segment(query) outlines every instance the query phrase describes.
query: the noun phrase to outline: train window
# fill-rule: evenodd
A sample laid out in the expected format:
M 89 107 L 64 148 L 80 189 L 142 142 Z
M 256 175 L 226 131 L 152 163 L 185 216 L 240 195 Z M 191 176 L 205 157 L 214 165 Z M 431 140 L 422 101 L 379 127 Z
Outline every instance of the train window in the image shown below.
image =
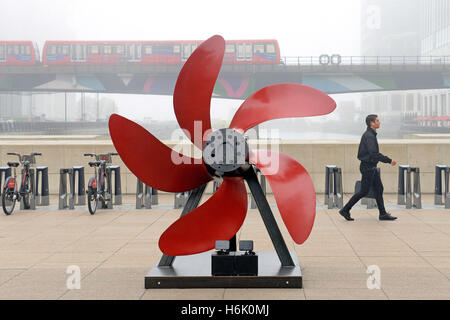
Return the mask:
M 19 55 L 20 51 L 19 45 L 15 45 L 13 46 L 14 50 L 14 54 L 16 55 Z
M 191 50 L 192 53 L 198 46 L 197 44 L 193 44 Z
M 180 53 L 180 45 L 174 45 L 173 50 L 174 53 Z
M 147 55 L 151 55 L 152 53 L 152 46 L 150 45 L 145 45 L 144 48 L 144 54 Z
M 254 47 L 254 53 L 264 53 L 264 45 L 262 44 L 255 44 Z
M 7 48 L 7 53 L 8 55 L 12 55 L 13 53 L 13 46 L 12 45 L 8 45 Z
M 111 46 L 109 45 L 105 45 L 103 48 L 103 53 L 106 55 L 108 55 L 112 53 Z
M 63 45 L 62 48 L 62 54 L 64 55 L 68 55 L 69 53 L 69 46 L 67 45 Z
M 227 44 L 226 46 L 225 53 L 235 53 L 235 45 L 233 44 Z
M 275 53 L 275 45 L 273 44 L 267 44 L 266 47 L 266 52 L 269 53 Z
M 123 55 L 125 51 L 124 46 L 122 45 L 114 45 L 116 46 L 112 46 L 112 50 L 113 54 Z
M 0 45 L 0 61 L 2 61 L 6 60 L 6 52 L 5 47 L 4 45 Z
M 31 54 L 31 50 L 29 45 L 26 45 L 25 48 L 25 55 L 30 56 Z
M 56 51 L 57 49 L 55 45 L 51 45 L 47 48 L 49 49 L 47 50 L 49 55 L 56 55 Z
M 88 54 L 99 54 L 99 46 L 97 45 L 92 45 L 88 46 Z

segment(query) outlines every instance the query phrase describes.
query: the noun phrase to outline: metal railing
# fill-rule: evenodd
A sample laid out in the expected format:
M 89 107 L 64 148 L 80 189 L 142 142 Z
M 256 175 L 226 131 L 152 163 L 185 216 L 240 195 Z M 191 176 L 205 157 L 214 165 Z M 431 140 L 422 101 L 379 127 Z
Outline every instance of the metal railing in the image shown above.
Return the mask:
M 450 64 L 450 56 L 341 56 L 336 54 L 334 55 L 308 56 L 286 57 L 281 57 L 281 64 L 287 65 L 310 66 L 324 66 L 328 65 L 332 66 L 345 65 L 357 66 L 378 65 L 435 65 Z

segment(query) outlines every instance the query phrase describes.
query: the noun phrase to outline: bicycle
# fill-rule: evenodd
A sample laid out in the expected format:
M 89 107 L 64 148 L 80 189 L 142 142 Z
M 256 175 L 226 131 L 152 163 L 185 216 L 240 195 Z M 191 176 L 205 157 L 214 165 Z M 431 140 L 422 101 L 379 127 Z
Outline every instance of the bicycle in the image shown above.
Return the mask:
M 35 156 L 41 156 L 41 153 L 32 153 L 29 155 L 21 155 L 18 153 L 7 153 L 7 155 L 14 155 L 19 157 L 19 162 L 7 162 L 8 166 L 14 169 L 14 175 L 6 178 L 3 188 L 2 199 L 2 204 L 3 210 L 6 215 L 10 215 L 14 209 L 16 201 L 23 201 L 24 205 L 24 209 L 29 209 L 31 197 L 33 197 L 33 181 L 31 181 L 30 169 L 35 163 Z M 22 180 L 18 191 L 17 188 L 16 177 L 17 179 L 16 169 L 21 163 L 23 167 Z
M 109 177 L 107 174 L 107 165 L 110 165 L 112 162 L 112 156 L 118 155 L 118 153 L 98 154 L 94 154 L 88 153 L 83 156 L 88 156 L 95 157 L 96 161 L 89 162 L 90 167 L 94 168 L 94 177 L 91 177 L 88 183 L 88 190 L 86 191 L 87 195 L 88 209 L 91 215 L 95 214 L 98 206 L 98 202 L 101 201 L 101 208 L 108 208 L 108 204 L 112 203 L 111 186 L 111 182 Z M 97 173 L 97 167 L 99 168 Z M 100 178 L 98 182 L 98 177 Z

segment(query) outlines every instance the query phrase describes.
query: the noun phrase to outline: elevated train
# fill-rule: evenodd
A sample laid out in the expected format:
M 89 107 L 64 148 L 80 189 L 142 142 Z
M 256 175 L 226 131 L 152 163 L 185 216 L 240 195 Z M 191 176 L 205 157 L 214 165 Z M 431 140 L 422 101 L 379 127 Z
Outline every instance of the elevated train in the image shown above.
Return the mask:
M 40 63 L 40 57 L 39 50 L 37 44 L 31 41 L 0 41 L 0 66 L 4 65 L 11 66 L 22 66 L 35 65 Z
M 109 65 L 124 64 L 151 65 L 155 64 L 162 65 L 174 65 L 184 63 L 201 42 L 200 40 L 184 41 L 45 41 L 41 61 L 37 45 L 30 41 L 0 41 L 0 66 L 4 65 L 13 66 L 42 64 L 50 66 L 57 65 L 61 66 L 70 65 Z M 223 64 L 280 64 L 280 52 L 278 42 L 274 40 L 231 40 L 226 42 Z

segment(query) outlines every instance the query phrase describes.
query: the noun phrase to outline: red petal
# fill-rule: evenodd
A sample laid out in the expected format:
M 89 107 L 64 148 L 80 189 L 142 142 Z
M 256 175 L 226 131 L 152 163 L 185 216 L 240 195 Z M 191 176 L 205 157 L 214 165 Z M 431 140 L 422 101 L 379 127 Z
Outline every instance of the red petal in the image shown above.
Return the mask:
M 326 94 L 316 89 L 304 85 L 288 83 L 278 84 L 265 87 L 259 90 L 246 99 L 237 111 L 230 124 L 230 128 L 245 131 L 265 121 L 282 118 L 300 117 L 304 117 L 324 115 L 330 113 L 336 108 L 336 104 L 334 100 Z
M 247 210 L 247 192 L 242 178 L 225 178 L 218 190 L 202 205 L 179 219 L 170 226 L 160 237 L 159 244 L 161 251 L 167 255 L 176 256 L 194 254 L 204 252 L 215 248 L 215 240 L 229 240 L 238 232 L 245 218 Z
M 225 45 L 224 39 L 220 36 L 216 35 L 203 42 L 191 55 L 184 65 L 178 77 L 173 96 L 174 111 L 181 128 L 187 130 L 189 133 L 191 141 L 202 150 L 204 132 L 211 129 L 210 112 L 210 103 L 215 83 L 219 73 L 224 55 Z M 201 126 L 198 130 L 194 130 L 194 121 L 198 121 Z
M 109 128 L 111 137 L 114 145 L 121 158 L 127 167 L 142 181 L 146 184 L 159 190 L 170 192 L 180 192 L 190 190 L 198 187 L 206 183 L 212 179 L 207 172 L 202 160 L 191 158 L 180 154 L 165 145 L 145 129 L 136 123 L 116 114 L 112 114 L 109 120 Z M 181 160 L 182 164 L 177 164 L 172 161 L 172 155 L 176 159 Z
M 269 182 L 282 218 L 292 238 L 297 244 L 301 244 L 308 238 L 313 226 L 316 212 L 316 195 L 313 183 L 308 173 L 304 167 L 294 159 L 286 154 L 265 150 L 255 150 L 250 152 L 250 162 L 256 165 L 266 177 Z

